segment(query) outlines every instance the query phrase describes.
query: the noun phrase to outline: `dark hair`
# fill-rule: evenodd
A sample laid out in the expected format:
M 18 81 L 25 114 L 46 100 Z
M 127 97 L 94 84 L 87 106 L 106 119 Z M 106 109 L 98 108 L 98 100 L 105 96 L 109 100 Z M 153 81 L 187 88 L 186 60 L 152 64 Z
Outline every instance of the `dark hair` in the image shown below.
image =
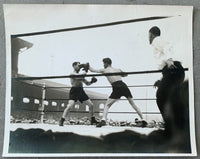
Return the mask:
M 161 32 L 159 28 L 156 26 L 152 27 L 149 31 L 151 33 L 155 35 L 156 36 L 160 36 Z
M 73 67 L 79 63 L 81 62 L 73 62 L 72 67 L 73 65 Z
M 104 57 L 103 62 L 108 64 L 111 65 L 112 64 L 112 60 L 109 58 L 105 58 Z

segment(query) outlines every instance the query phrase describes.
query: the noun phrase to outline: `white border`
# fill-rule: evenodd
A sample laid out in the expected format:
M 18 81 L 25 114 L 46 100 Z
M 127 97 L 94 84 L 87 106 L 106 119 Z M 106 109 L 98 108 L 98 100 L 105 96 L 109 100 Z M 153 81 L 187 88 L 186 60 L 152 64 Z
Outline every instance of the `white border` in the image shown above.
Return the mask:
M 37 153 L 39 154 L 31 153 L 8 153 L 9 145 L 10 128 L 9 130 L 10 122 L 10 112 L 11 104 L 10 100 L 11 92 L 11 38 L 9 33 L 6 28 L 5 30 L 6 34 L 5 40 L 6 38 L 6 84 L 5 115 L 5 120 L 4 139 L 3 152 L 2 156 L 5 157 L 105 157 L 130 157 L 134 156 L 155 157 L 166 157 L 174 156 L 178 157 L 187 156 L 197 156 L 196 144 L 195 127 L 195 123 L 194 102 L 194 86 L 193 81 L 194 83 L 193 68 L 193 57 L 194 56 L 190 56 L 191 57 L 190 61 L 189 76 L 190 76 L 189 83 L 189 98 L 190 128 L 190 135 L 191 153 L 153 153 L 155 154 L 149 153 L 54 153 L 56 154 L 50 153 Z M 191 18 L 191 22 L 190 29 L 191 39 L 190 48 L 192 55 L 193 55 L 193 35 L 192 37 L 193 29 L 193 6 L 183 6 L 186 7 L 191 7 L 191 14 L 192 12 Z M 163 7 L 163 5 L 152 5 L 155 6 L 159 6 Z M 49 5 L 47 4 L 36 4 L 39 5 Z M 83 5 L 91 5 L 89 4 L 80 4 Z M 109 5 L 117 5 L 115 4 L 106 4 Z M 137 5 L 140 6 L 148 6 L 146 5 Z M 4 5 L 9 5 L 4 3 L 3 7 L 4 9 Z M 54 5 L 61 5 L 59 4 L 51 4 Z M 167 6 L 169 5 L 164 5 Z M 171 6 L 172 7 L 175 5 Z
M 183 153 L 179 154 L 171 153 L 162 154 L 160 153 L 156 154 L 138 153 L 133 153 L 135 154 L 129 153 L 122 153 L 124 154 L 118 153 L 115 154 L 111 153 L 96 153 L 98 154 L 93 153 L 87 154 L 89 153 L 78 153 L 74 154 L 72 153 L 64 154 L 66 153 L 50 154 L 52 153 L 46 154 L 35 154 L 31 153 L 23 154 L 13 153 L 11 154 L 7 154 L 4 156 L 2 157 L 132 157 L 136 156 L 143 157 L 179 157 L 188 156 L 193 157 L 191 156 L 196 156 L 196 154 L 189 154 Z
M 193 57 L 193 8 L 192 6 L 192 11 L 190 27 L 191 33 L 190 31 L 191 36 L 189 37 L 191 37 L 190 41 L 191 41 L 190 45 L 190 49 L 192 52 L 192 56 L 189 57 L 191 57 L 190 61 L 189 76 L 190 79 L 188 80 L 189 82 L 189 110 L 190 116 L 189 114 L 190 120 L 189 119 L 190 123 L 190 141 L 192 154 L 196 154 L 197 157 L 196 142 L 195 125 L 195 121 L 194 104 L 194 77 L 193 62 L 194 64 Z

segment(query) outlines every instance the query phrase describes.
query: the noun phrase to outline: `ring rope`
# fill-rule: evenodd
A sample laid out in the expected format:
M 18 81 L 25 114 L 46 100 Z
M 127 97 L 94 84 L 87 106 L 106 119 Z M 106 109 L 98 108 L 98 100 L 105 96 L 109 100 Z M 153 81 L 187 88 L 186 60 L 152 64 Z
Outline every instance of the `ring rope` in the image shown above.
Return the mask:
M 49 87 L 45 86 L 45 89 L 66 89 L 64 88 L 68 89 L 72 88 L 72 86 L 58 87 Z M 83 88 L 112 88 L 112 86 L 83 86 Z M 33 84 L 25 82 L 23 82 L 19 80 L 16 81 L 23 83 L 24 84 L 25 84 L 37 87 L 41 88 L 42 87 L 44 86 L 42 84 L 38 85 L 40 84 Z M 153 87 L 153 85 L 129 85 L 131 86 L 127 86 L 130 87 Z
M 157 100 L 154 98 L 135 98 L 137 99 L 133 99 L 136 100 Z M 49 100 L 53 101 L 60 100 L 71 100 L 69 99 L 63 99 L 65 98 L 61 99 L 47 99 L 49 98 L 43 100 Z M 104 100 L 102 101 L 107 100 L 107 98 L 105 99 L 98 99 L 94 98 L 96 99 L 92 99 L 88 98 L 91 100 L 100 100 L 98 101 Z M 126 99 L 116 99 L 119 100 L 123 100 L 121 101 L 126 100 L 128 99 Z
M 152 20 L 164 19 L 165 18 L 170 18 L 170 16 L 165 16 L 161 17 L 155 16 L 157 17 L 150 17 L 144 18 L 132 19 L 128 20 L 120 21 L 113 22 L 100 24 L 84 26 L 77 27 L 71 28 L 60 29 L 47 31 L 36 32 L 28 33 L 19 34 L 11 35 L 12 38 L 28 36 L 40 35 L 56 33 L 70 31 L 80 30 L 96 28 L 103 27 L 111 26 L 115 25 L 126 24 L 136 22 Z
M 82 88 L 112 88 L 112 86 L 93 86 L 89 87 L 91 86 L 87 86 Z M 127 86 L 130 87 L 151 87 L 154 85 L 130 85 L 132 86 Z M 46 89 L 54 89 L 59 88 L 57 89 L 64 88 L 72 88 L 72 86 L 68 86 L 70 87 L 46 87 Z
M 24 97 L 32 99 L 45 100 L 49 101 L 53 101 L 60 100 L 60 101 L 71 100 L 67 98 L 65 98 L 61 99 L 63 98 L 57 99 L 53 99 L 49 98 L 51 99 L 46 98 L 44 99 L 36 97 L 30 96 L 24 96 Z M 137 99 L 133 99 L 136 100 L 157 100 L 154 98 L 135 98 Z M 96 99 L 98 98 L 93 99 L 89 98 L 91 100 L 107 100 L 107 98 L 105 99 Z M 119 100 L 123 100 L 121 101 L 126 100 L 128 99 L 126 99 L 117 99 Z
M 59 110 L 53 111 L 55 110 L 43 110 L 45 111 L 40 110 L 36 110 L 30 109 L 21 108 L 19 109 L 14 109 L 17 110 L 29 111 L 36 112 L 51 112 L 49 113 L 54 112 L 63 112 L 63 110 L 57 111 Z M 110 112 L 108 113 L 117 114 L 123 114 L 121 113 L 126 114 L 137 114 L 137 112 Z M 72 111 L 71 109 L 70 113 L 87 113 L 90 111 Z M 144 114 L 160 114 L 160 112 L 141 112 Z M 103 113 L 103 111 L 95 111 L 92 113 Z
M 149 71 L 144 71 L 128 72 L 122 72 L 110 73 L 94 74 L 79 75 L 75 75 L 59 76 L 51 76 L 35 77 L 21 77 L 13 78 L 11 79 L 20 80 L 38 80 L 45 79 L 66 78 L 70 78 L 83 77 L 87 77 L 102 76 L 111 76 L 122 75 L 120 76 L 131 74 L 129 75 L 138 74 L 142 74 L 155 73 L 159 73 L 163 71 L 161 70 L 151 70 Z M 188 71 L 188 68 L 184 68 L 184 71 Z
M 58 99 L 54 98 L 56 99 L 46 98 L 44 98 L 44 99 L 36 97 L 30 96 L 24 96 L 24 97 L 32 99 L 44 100 L 51 101 L 61 100 L 61 101 L 66 100 L 70 100 L 69 98 L 65 98 L 61 99 L 63 98 Z M 156 100 L 156 98 L 135 98 L 137 99 L 133 99 L 136 100 Z M 91 100 L 107 100 L 107 98 L 103 99 L 93 98 L 95 99 L 88 98 Z M 126 100 L 128 99 L 120 99 L 122 98 L 116 100 L 123 100 L 121 101 Z

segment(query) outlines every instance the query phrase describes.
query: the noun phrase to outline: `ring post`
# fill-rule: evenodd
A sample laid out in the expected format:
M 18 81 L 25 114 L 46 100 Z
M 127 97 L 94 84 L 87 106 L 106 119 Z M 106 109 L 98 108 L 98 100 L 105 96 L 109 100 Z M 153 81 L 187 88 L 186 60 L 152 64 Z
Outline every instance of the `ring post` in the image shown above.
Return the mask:
M 44 117 L 44 103 L 46 90 L 45 82 L 42 87 L 42 97 L 41 108 L 40 117 L 41 123 L 43 123 Z

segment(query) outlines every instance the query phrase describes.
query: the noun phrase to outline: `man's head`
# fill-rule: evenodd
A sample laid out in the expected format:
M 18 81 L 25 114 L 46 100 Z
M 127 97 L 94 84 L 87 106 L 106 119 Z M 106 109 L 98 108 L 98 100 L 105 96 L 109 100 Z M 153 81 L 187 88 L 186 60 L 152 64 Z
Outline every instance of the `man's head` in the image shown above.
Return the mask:
M 149 41 L 151 45 L 152 43 L 154 38 L 158 36 L 160 36 L 161 32 L 159 28 L 156 26 L 152 27 L 149 31 Z
M 106 68 L 112 64 L 112 60 L 109 58 L 105 58 L 103 59 L 104 67 L 105 68 Z
M 80 71 L 80 66 L 79 68 L 80 62 L 73 62 L 73 64 L 72 65 L 75 71 L 78 72 Z

